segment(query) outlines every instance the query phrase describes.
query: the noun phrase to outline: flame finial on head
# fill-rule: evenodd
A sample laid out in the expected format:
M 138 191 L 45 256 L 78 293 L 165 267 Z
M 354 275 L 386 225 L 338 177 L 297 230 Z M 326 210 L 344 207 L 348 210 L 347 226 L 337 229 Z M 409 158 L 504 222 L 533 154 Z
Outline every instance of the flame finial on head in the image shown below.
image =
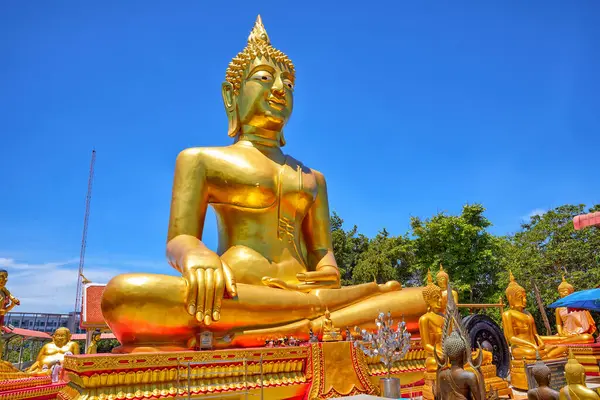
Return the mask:
M 571 293 L 574 292 L 574 287 L 566 280 L 564 275 L 562 275 L 562 280 L 558 287 L 559 292 L 560 291 L 566 289 L 570 291 Z
M 250 43 L 261 46 L 267 45 L 271 45 L 270 40 L 263 23 L 260 15 L 258 15 L 254 26 L 248 38 L 248 43 Z

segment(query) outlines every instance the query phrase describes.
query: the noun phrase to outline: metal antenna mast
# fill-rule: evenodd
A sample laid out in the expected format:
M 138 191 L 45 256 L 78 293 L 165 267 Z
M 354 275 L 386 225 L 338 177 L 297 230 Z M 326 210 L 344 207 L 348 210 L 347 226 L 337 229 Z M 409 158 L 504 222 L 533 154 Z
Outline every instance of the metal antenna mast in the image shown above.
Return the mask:
M 77 313 L 81 312 L 82 290 L 82 281 L 87 238 L 87 232 L 90 209 L 90 203 L 91 199 L 94 174 L 94 169 L 96 154 L 95 148 L 92 152 L 92 154 L 89 173 L 85 212 L 82 238 L 77 282 L 76 299 L 73 319 L 74 321 L 73 332 L 76 327 Z

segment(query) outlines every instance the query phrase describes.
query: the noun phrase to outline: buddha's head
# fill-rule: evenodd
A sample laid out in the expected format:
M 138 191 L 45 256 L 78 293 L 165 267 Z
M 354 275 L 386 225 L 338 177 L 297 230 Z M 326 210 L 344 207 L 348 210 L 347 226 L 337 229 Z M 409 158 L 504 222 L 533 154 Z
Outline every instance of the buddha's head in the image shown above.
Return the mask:
M 8 279 L 8 271 L 4 269 L 0 269 L 0 289 L 5 287 L 6 284 Z
M 444 271 L 443 266 L 440 262 L 440 268 L 436 276 L 437 285 L 443 290 L 446 290 L 449 281 L 449 277 L 448 273 Z
M 567 363 L 565 367 L 565 377 L 568 384 L 585 384 L 586 377 L 585 374 L 585 369 L 576 359 L 573 354 L 572 350 L 569 350 L 569 357 Z
M 282 52 L 272 47 L 269 37 L 259 15 L 248 39 L 247 45 L 230 63 L 226 73 L 226 79 L 222 86 L 222 94 L 229 122 L 228 135 L 237 139 L 241 133 L 250 133 L 283 146 L 285 142 L 283 135 L 283 128 L 291 115 L 293 107 L 293 93 L 295 77 L 295 68 L 290 59 Z
M 428 283 L 423 289 L 422 294 L 425 301 L 427 305 L 429 310 L 436 312 L 440 312 L 442 305 L 442 291 L 440 287 L 433 283 L 432 275 L 430 271 L 428 271 L 427 279 Z
M 551 371 L 549 367 L 543 362 L 540 356 L 539 352 L 536 351 L 537 363 L 532 367 L 532 372 L 535 380 L 539 386 L 549 386 L 551 378 Z
M 464 365 L 465 363 L 464 357 L 466 349 L 466 344 L 457 331 L 453 331 L 444 341 L 442 345 L 445 353 L 452 364 Z
M 558 287 L 558 291 L 561 298 L 563 298 L 573 293 L 574 291 L 574 287 L 569 283 L 568 283 L 563 274 L 562 279 L 562 281 Z
M 516 309 L 520 311 L 526 307 L 527 298 L 525 289 L 516 282 L 512 272 L 510 271 L 509 276 L 510 281 L 507 288 L 505 292 L 511 309 Z
M 60 327 L 55 330 L 55 331 L 53 335 L 52 335 L 54 343 L 57 347 L 62 347 L 68 343 L 71 339 L 71 333 L 69 329 L 65 327 Z

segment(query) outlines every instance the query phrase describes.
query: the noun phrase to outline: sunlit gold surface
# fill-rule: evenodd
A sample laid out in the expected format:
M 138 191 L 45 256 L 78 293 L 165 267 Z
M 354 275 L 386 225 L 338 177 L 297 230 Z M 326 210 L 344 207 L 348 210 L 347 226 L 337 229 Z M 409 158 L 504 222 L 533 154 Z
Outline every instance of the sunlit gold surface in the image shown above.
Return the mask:
M 600 397 L 597 392 L 591 389 L 586 386 L 586 376 L 584 367 L 575 359 L 574 355 L 570 352 L 568 361 L 565 367 L 565 377 L 568 384 L 559 391 L 559 400 L 600 400 Z
M 71 341 L 71 334 L 68 328 L 62 327 L 56 330 L 52 336 L 53 341 L 48 343 L 43 346 L 38 354 L 36 361 L 27 371 L 30 372 L 41 372 L 46 366 L 49 371 L 54 363 L 62 363 L 67 352 L 74 354 L 80 354 L 80 349 L 78 343 L 75 341 Z
M 593 336 L 597 329 L 594 320 L 588 310 L 582 310 L 569 312 L 566 307 L 558 307 L 555 311 L 557 335 L 551 336 L 542 336 L 543 340 L 547 343 L 581 344 L 594 343 L 595 340 Z M 561 299 L 575 292 L 573 285 L 567 282 L 563 275 L 561 284 L 557 287 Z
M 321 328 L 325 309 L 331 310 L 331 320 L 335 326 L 358 326 L 370 328 L 378 311 L 391 311 L 393 318 L 404 318 L 410 330 L 416 331 L 418 318 L 426 311 L 420 288 L 402 289 L 398 282 L 373 283 L 341 288 L 339 270 L 332 251 L 326 183 L 323 175 L 282 152 L 284 126 L 292 112 L 295 71 L 287 56 L 274 49 L 259 18 L 250 36 L 247 47 L 232 61 L 221 90 L 229 122 L 228 134 L 236 140 L 228 147 L 192 148 L 183 151 L 176 160 L 167 248 L 169 263 L 181 273 L 181 277 L 146 274 L 120 275 L 111 280 L 105 289 L 102 301 L 103 316 L 122 345 L 121 351 L 141 351 L 187 347 L 189 342 L 199 331 L 209 330 L 215 333 L 216 347 L 260 345 L 273 336 L 292 336 L 307 339 L 309 328 L 316 332 Z M 219 244 L 216 254 L 201 242 L 207 205 L 214 207 L 218 220 Z M 219 341 L 226 334 L 232 337 L 230 342 Z

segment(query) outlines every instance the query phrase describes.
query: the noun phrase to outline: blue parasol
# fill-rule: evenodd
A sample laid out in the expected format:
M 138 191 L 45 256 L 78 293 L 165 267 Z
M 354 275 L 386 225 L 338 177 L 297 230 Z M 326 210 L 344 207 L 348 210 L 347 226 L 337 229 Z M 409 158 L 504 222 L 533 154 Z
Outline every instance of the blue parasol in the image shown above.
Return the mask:
M 573 293 L 552 303 L 549 307 L 553 308 L 564 307 L 594 311 L 600 312 L 600 288 L 578 291 Z

